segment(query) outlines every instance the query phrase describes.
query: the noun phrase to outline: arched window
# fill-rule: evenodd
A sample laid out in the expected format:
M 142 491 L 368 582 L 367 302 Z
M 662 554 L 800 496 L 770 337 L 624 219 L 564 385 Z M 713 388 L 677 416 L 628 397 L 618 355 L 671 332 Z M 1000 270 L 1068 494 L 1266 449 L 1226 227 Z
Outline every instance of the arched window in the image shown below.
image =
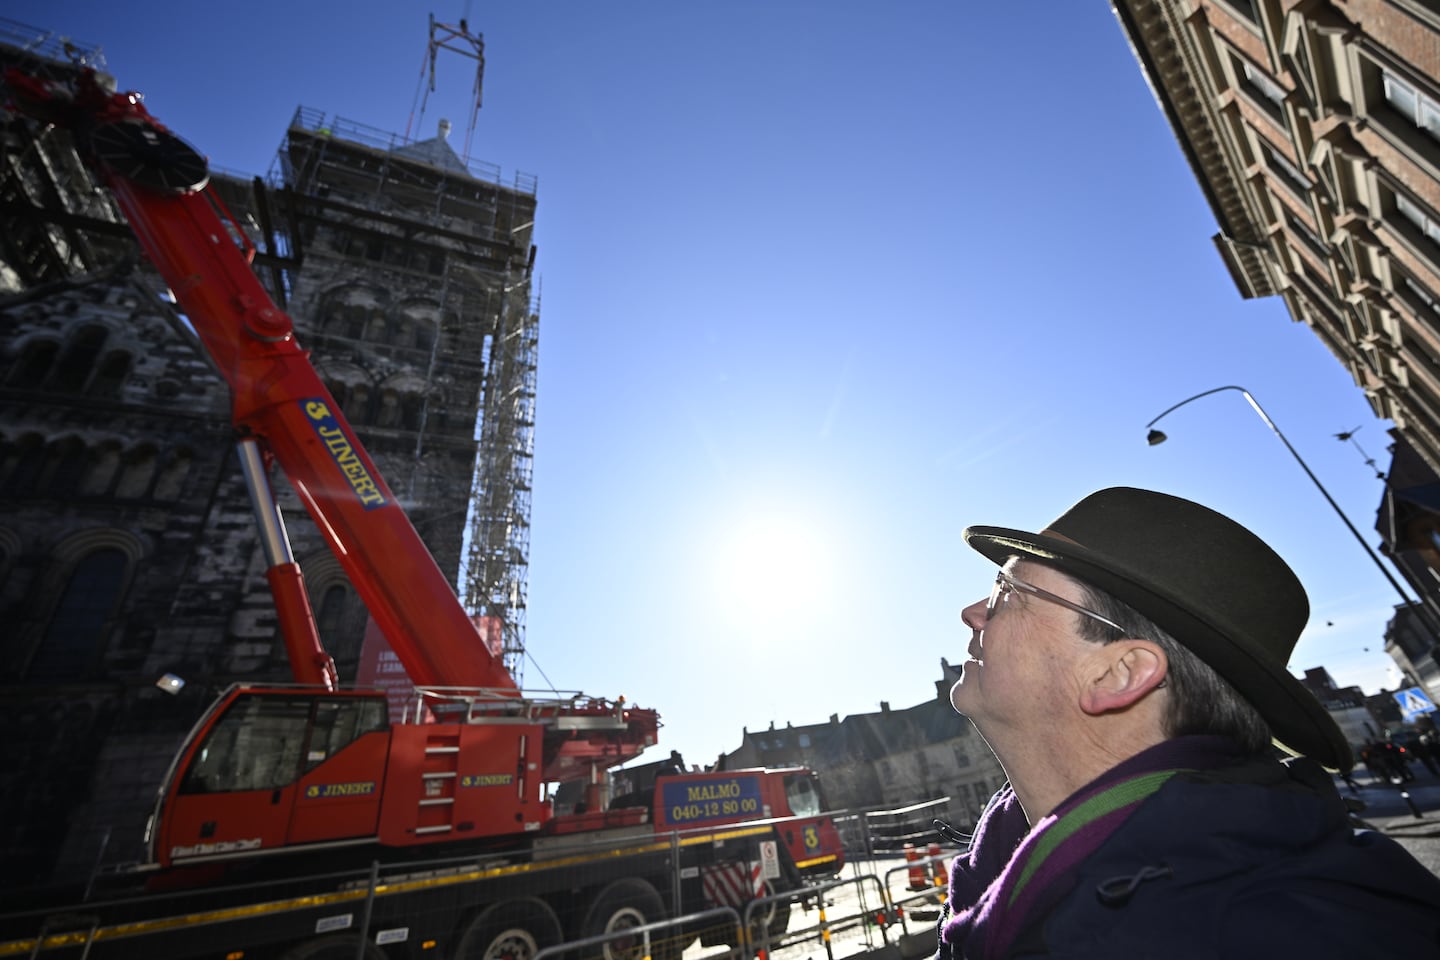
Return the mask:
M 338 406 L 349 416 L 350 404 L 349 387 L 341 381 L 326 379 L 325 385 Z
M 369 308 L 363 304 L 351 304 L 346 309 L 345 335 L 352 339 L 361 339 L 364 334 L 366 321 L 369 315 Z
M 317 630 L 323 640 L 329 640 L 339 636 L 342 630 L 348 590 L 341 585 L 331 585 L 324 593 L 315 615 Z
M 385 343 L 387 320 L 382 309 L 377 307 L 370 311 L 362 338 L 371 343 Z
M 188 449 L 178 449 L 172 455 L 156 479 L 153 495 L 154 499 L 160 501 L 171 501 L 179 499 L 184 489 L 184 484 L 190 473 L 193 457 Z
M 44 465 L 38 478 L 39 492 L 49 498 L 65 498 L 75 493 L 85 475 L 88 463 L 87 449 L 79 438 L 71 436 L 50 444 L 46 451 Z
M 129 564 L 129 556 L 117 547 L 105 547 L 86 554 L 72 568 L 43 636 L 30 661 L 26 676 L 33 681 L 63 680 L 90 676 L 96 671 L 111 617 L 120 600 Z
M 354 384 L 351 390 L 350 406 L 343 408 L 347 416 L 353 423 L 364 424 L 370 423 L 374 417 L 371 409 L 372 393 L 369 383 Z
M 437 390 L 430 395 L 427 414 L 427 426 L 439 432 L 445 432 L 450 426 L 450 418 L 445 393 Z
M 36 388 L 44 382 L 52 367 L 59 350 L 58 344 L 54 341 L 41 339 L 28 342 L 11 368 L 7 380 L 9 385 L 19 388 Z
M 379 305 L 384 301 L 384 296 L 378 289 L 361 284 L 349 284 L 332 290 L 327 294 L 320 311 L 322 328 L 326 334 L 360 340 L 365 334 L 367 324 L 375 313 L 384 314 Z
M 152 446 L 144 445 L 127 453 L 123 459 L 120 478 L 115 493 L 116 499 L 142 499 L 148 494 L 156 466 L 156 450 Z
M 78 487 L 77 493 L 82 496 L 101 496 L 108 493 L 114 480 L 120 464 L 120 445 L 112 440 L 91 449 L 89 459 L 88 468 Z
M 62 390 L 78 392 L 82 390 L 94 369 L 108 336 L 104 326 L 90 325 L 81 329 L 70 341 L 56 366 L 52 381 L 54 386 Z
M 375 421 L 376 425 L 382 427 L 393 427 L 398 424 L 400 417 L 400 400 L 395 390 L 386 388 L 382 391 Z
M 408 302 L 401 306 L 399 314 L 406 328 L 397 342 L 409 346 L 429 352 L 435 340 L 439 316 L 438 306 L 432 302 L 423 300 Z
M 106 354 L 90 384 L 88 391 L 90 395 L 98 397 L 118 397 L 131 368 L 131 356 L 127 351 L 115 350 Z
M 6 496 L 13 498 L 27 497 L 33 493 L 44 461 L 44 446 L 42 438 L 37 434 L 27 434 L 14 443 L 0 445 L 0 483 Z
M 426 399 L 423 394 L 413 393 L 407 393 L 402 399 L 402 425 L 406 430 L 416 431 L 420 430 Z
M 311 564 L 311 583 L 318 587 L 318 594 L 312 593 L 315 608 L 316 626 L 323 645 L 332 657 L 342 680 L 353 681 L 358 666 L 367 615 L 364 604 L 332 558 L 326 558 L 319 564 Z

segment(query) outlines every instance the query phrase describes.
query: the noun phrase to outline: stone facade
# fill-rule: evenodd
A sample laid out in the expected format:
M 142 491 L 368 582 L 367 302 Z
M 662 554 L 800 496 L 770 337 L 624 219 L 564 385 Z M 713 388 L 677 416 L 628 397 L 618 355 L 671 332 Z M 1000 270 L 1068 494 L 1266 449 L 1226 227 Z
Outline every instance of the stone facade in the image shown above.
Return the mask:
M 224 385 L 105 194 L 80 162 L 68 134 L 0 114 L 0 189 L 6 209 L 0 260 L 0 721 L 8 733 L 0 749 L 0 853 L 7 865 L 5 884 L 83 882 L 96 866 L 140 860 L 143 827 L 176 746 L 216 693 L 234 682 L 284 682 L 290 676 L 233 440 Z M 297 335 L 446 574 L 478 612 L 517 619 L 515 609 L 492 610 L 462 576 L 482 585 L 523 578 L 524 556 L 507 537 L 504 570 L 464 552 L 469 504 L 477 491 L 509 532 L 528 525 L 528 452 L 536 315 L 530 304 L 534 181 L 500 185 L 497 172 L 465 165 L 441 138 L 392 150 L 367 143 L 364 128 L 301 110 L 282 147 L 283 178 L 271 183 L 216 178 L 214 185 L 258 251 L 256 273 L 296 322 Z M 355 678 L 367 617 L 351 586 L 281 475 L 272 479 L 323 637 L 346 682 Z M 24 52 L 0 42 L 0 63 L 63 78 L 72 70 L 55 51 Z M 185 681 L 173 695 L 155 685 L 167 673 Z

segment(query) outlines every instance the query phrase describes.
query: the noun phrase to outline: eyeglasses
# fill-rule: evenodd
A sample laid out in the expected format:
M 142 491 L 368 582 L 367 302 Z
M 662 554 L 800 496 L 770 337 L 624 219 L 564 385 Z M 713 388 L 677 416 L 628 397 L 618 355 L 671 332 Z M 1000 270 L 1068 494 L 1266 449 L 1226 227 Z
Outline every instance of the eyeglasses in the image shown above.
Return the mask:
M 1010 592 L 1018 590 L 1057 604 L 1104 624 L 1123 635 L 1129 632 L 1114 621 L 1069 600 L 1016 578 L 1002 570 L 998 572 L 986 609 L 987 620 L 992 616 L 1000 603 L 1004 602 Z

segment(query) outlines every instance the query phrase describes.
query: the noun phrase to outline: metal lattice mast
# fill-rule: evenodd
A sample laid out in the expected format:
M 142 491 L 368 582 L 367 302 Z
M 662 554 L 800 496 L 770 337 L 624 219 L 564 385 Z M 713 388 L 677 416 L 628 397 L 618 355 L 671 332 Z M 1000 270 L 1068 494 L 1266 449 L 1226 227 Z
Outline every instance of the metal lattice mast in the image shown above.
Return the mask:
M 486 620 L 487 633 L 499 628 L 504 663 L 519 685 L 522 679 L 527 592 L 534 419 L 539 313 L 531 305 L 528 278 L 493 291 L 501 300 L 497 330 L 488 352 L 482 404 L 465 588 L 467 607 Z

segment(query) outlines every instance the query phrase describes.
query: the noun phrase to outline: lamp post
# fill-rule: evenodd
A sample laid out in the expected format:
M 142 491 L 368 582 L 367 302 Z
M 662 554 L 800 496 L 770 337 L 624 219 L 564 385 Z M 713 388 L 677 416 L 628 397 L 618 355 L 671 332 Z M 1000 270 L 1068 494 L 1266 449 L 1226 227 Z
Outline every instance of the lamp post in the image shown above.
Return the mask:
M 1154 446 L 1168 439 L 1164 433 L 1153 428 L 1156 423 L 1175 410 L 1193 401 L 1222 391 L 1231 390 L 1239 392 L 1265 423 L 1281 441 L 1330 505 L 1407 606 L 1413 606 L 1424 616 L 1427 612 L 1424 606 L 1410 597 L 1382 561 L 1378 555 L 1343 511 L 1288 440 L 1250 393 L 1242 387 L 1230 385 L 1211 389 L 1190 397 L 1168 408 L 1148 423 L 1147 444 Z M 1436 631 L 1427 619 L 1427 626 L 1433 637 Z

